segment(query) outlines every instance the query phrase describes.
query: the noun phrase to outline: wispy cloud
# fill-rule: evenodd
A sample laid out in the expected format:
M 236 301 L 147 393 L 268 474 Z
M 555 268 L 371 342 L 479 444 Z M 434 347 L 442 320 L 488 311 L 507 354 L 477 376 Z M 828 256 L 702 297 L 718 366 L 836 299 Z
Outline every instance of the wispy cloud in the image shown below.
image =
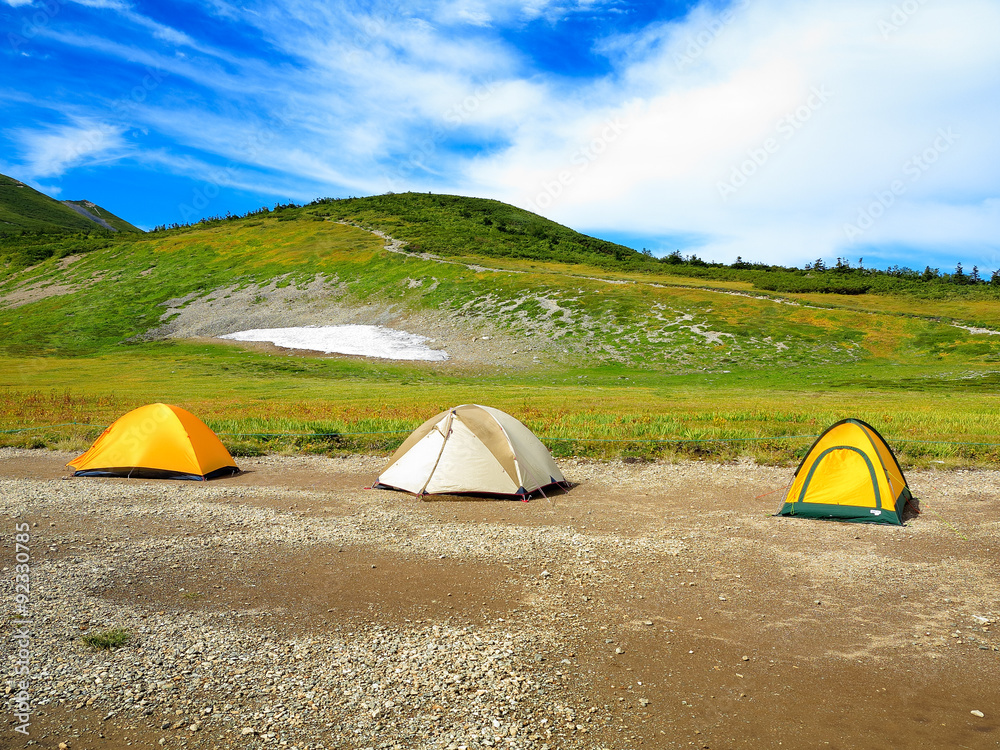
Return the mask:
M 101 10 L 111 10 L 118 14 L 126 21 L 136 26 L 150 31 L 155 38 L 168 44 L 195 48 L 199 47 L 198 43 L 188 35 L 169 26 L 158 22 L 136 11 L 131 4 L 117 0 L 70 0 L 78 5 L 92 9 Z
M 62 176 L 69 168 L 86 165 L 105 164 L 122 158 L 126 145 L 120 129 L 107 127 L 99 123 L 81 121 L 71 125 L 44 128 L 39 130 L 25 129 L 15 129 L 12 134 L 20 146 L 21 164 L 19 168 L 33 179 Z
M 824 256 L 911 252 L 974 253 L 986 257 L 997 248 L 1000 145 L 993 132 L 999 119 L 1000 7 L 988 0 L 898 4 L 855 0 L 819 5 L 782 0 L 700 3 L 672 15 L 661 12 L 668 4 L 621 3 L 616 0 L 431 0 L 418 6 L 386 0 L 329 4 L 306 0 L 234 4 L 221 0 L 142 10 L 122 0 L 75 0 L 73 24 L 54 17 L 33 39 L 53 60 L 24 58 L 38 104 L 23 111 L 46 119 L 6 134 L 18 149 L 20 173 L 48 178 L 100 160 L 137 165 L 190 179 L 193 192 L 209 181 L 259 195 L 337 195 L 409 189 L 464 193 L 504 199 L 594 233 L 655 237 L 702 237 L 698 255 L 723 260 L 745 258 L 798 263 Z M 554 62 L 571 53 L 591 67 L 569 71 Z M 934 145 L 942 129 L 956 136 L 945 150 Z M 95 127 L 106 133 L 88 148 Z M 143 83 L 152 70 L 158 77 L 154 87 Z M 892 203 L 873 207 L 888 190 Z

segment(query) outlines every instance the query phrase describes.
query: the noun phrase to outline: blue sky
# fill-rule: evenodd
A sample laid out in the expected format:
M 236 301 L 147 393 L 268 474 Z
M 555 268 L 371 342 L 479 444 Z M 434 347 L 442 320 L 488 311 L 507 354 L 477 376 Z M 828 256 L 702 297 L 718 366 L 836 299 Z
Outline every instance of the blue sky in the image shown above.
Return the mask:
M 416 190 L 495 198 L 532 210 L 576 229 L 660 254 L 676 249 L 716 261 L 748 260 L 795 265 L 841 257 L 870 266 L 1000 269 L 1000 5 L 993 0 L 829 0 L 733 0 L 729 2 L 624 2 L 620 0 L 424 0 L 412 3 L 195 0 L 159 4 L 124 0 L 0 0 L 0 170 L 60 199 L 90 199 L 145 228 L 284 202 Z

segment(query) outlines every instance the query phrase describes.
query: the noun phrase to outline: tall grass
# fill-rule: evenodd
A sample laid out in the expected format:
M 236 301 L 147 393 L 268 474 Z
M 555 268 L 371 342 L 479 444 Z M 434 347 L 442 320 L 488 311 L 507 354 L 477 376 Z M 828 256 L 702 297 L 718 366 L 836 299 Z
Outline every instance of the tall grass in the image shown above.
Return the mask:
M 132 639 L 132 635 L 127 630 L 120 628 L 114 628 L 106 630 L 87 634 L 80 637 L 80 640 L 94 650 L 106 650 L 111 651 L 124 645 Z
M 515 416 L 536 433 L 556 456 L 650 459 L 699 458 L 722 461 L 748 457 L 764 463 L 788 464 L 799 460 L 815 437 L 830 424 L 850 416 L 868 421 L 885 436 L 903 460 L 914 466 L 940 461 L 949 466 L 986 466 L 1000 461 L 1000 415 L 995 397 L 977 393 L 953 394 L 946 399 L 928 399 L 924 393 L 839 393 L 809 394 L 788 390 L 766 390 L 750 397 L 741 386 L 686 387 L 667 391 L 635 386 L 607 387 L 534 388 L 516 383 L 429 386 L 394 383 L 361 383 L 322 398 L 310 384 L 290 380 L 271 384 L 277 394 L 265 399 L 228 397 L 212 400 L 195 387 L 171 401 L 195 412 L 237 456 L 288 451 L 333 455 L 354 452 L 390 453 L 412 429 L 445 408 L 467 402 L 486 402 Z M 135 383 L 128 393 L 47 392 L 6 388 L 0 391 L 0 445 L 56 447 L 91 442 L 105 426 L 130 409 L 158 398 Z

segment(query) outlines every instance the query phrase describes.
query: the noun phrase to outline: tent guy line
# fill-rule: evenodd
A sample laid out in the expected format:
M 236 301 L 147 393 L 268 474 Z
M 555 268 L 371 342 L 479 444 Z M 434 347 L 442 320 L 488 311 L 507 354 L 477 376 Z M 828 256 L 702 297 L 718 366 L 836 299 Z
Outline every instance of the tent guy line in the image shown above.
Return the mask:
M 645 443 L 696 443 L 719 442 L 745 442 L 793 439 L 815 439 L 819 435 L 784 435 L 774 436 L 735 438 L 652 438 L 648 439 L 630 438 L 585 438 L 540 436 L 541 441 L 578 442 L 622 442 Z M 236 437 L 348 437 L 358 436 L 410 434 L 409 429 L 395 431 L 316 433 L 312 432 L 278 432 L 270 433 L 218 432 L 214 434 Z M 910 439 L 906 438 L 892 438 L 891 442 L 904 443 L 999 447 L 1000 443 Z M 0 434 L 10 434 L 45 430 L 69 426 L 89 427 L 104 430 L 108 426 L 74 422 L 45 425 L 7 430 L 0 430 Z

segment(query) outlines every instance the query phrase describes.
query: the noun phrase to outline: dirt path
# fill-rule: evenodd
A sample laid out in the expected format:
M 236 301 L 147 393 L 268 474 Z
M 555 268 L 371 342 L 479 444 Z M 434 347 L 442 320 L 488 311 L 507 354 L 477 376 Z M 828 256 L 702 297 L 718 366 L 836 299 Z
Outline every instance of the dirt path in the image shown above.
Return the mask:
M 8 523 L 31 521 L 39 576 L 59 576 L 59 565 L 92 566 L 85 590 L 70 581 L 38 592 L 37 613 L 70 619 L 79 635 L 80 605 L 157 624 L 145 640 L 177 618 L 233 622 L 283 643 L 331 643 L 345 632 L 406 639 L 416 632 L 456 629 L 513 639 L 510 673 L 540 689 L 503 714 L 503 695 L 491 696 L 491 681 L 446 705 L 438 719 L 384 738 L 346 732 L 351 719 L 331 702 L 330 721 L 307 720 L 284 739 L 288 747 L 761 748 L 996 748 L 1000 740 L 1000 472 L 920 472 L 907 478 L 924 511 L 901 528 L 773 518 L 781 493 L 760 496 L 787 484 L 789 470 L 743 465 L 560 462 L 573 490 L 529 503 L 442 498 L 420 503 L 402 494 L 367 490 L 383 459 L 262 458 L 242 461 L 247 474 L 203 485 L 128 480 L 60 479 L 67 455 L 0 450 L 0 480 Z M 37 708 L 31 735 L 39 747 L 101 748 L 122 747 L 278 747 L 283 735 L 245 734 L 218 709 L 196 732 L 170 723 L 198 702 L 121 703 L 97 689 Z M 470 732 L 473 694 L 490 703 L 496 735 Z M 59 643 L 59 659 L 93 659 L 77 642 Z M 8 713 L 0 745 L 25 747 Z M 4 577 L 11 575 L 11 529 L 4 529 Z M 139 658 L 126 647 L 105 657 L 110 664 Z M 228 680 L 226 660 L 215 660 L 209 673 Z M 250 698 L 241 720 L 266 712 Z

